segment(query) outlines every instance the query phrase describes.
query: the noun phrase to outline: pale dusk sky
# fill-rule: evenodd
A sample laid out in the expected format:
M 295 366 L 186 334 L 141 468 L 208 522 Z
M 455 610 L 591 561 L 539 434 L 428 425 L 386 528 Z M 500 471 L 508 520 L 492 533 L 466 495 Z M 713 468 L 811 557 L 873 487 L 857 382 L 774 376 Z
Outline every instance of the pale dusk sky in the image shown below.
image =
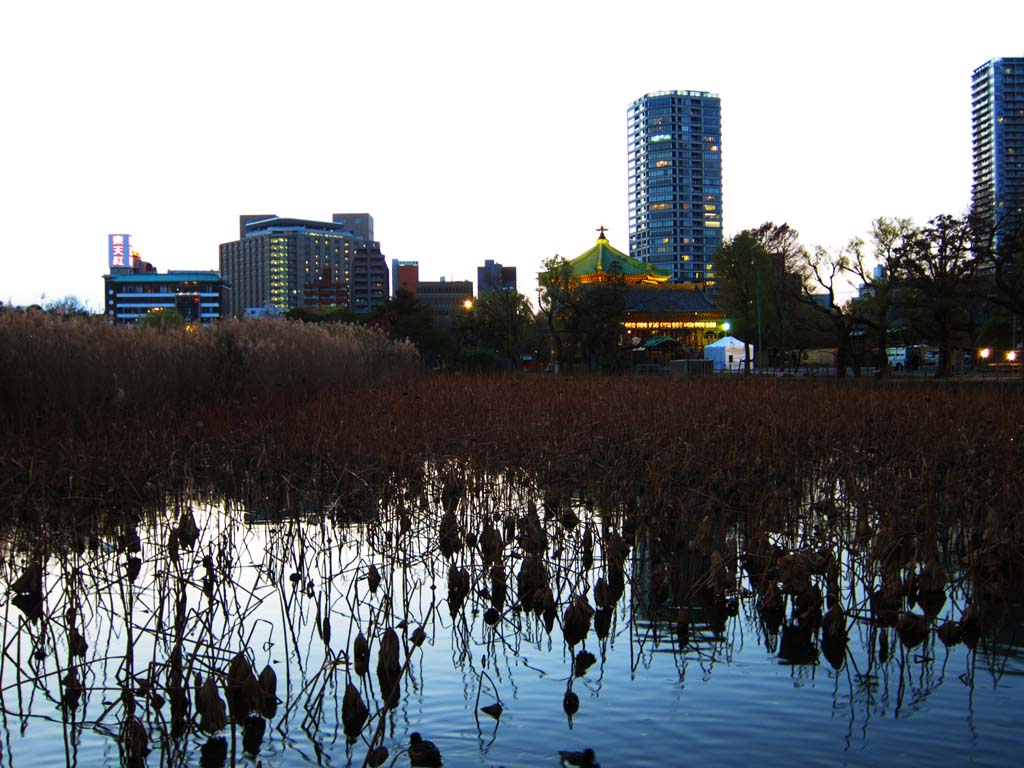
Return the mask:
M 674 89 L 711 91 L 722 98 L 723 224 L 727 236 L 769 220 L 796 227 L 805 246 L 840 247 L 881 215 L 927 218 L 967 210 L 971 183 L 970 75 L 990 58 L 1024 55 L 1024 3 L 1018 2 L 681 2 L 346 2 L 67 2 L 7 3 L 0 17 L 0 204 L 7 232 L 0 258 L 0 301 L 24 305 L 72 294 L 101 310 L 108 233 L 129 233 L 143 258 L 161 269 L 217 269 L 219 243 L 237 238 L 239 213 L 263 213 L 326 220 L 335 212 L 370 212 L 386 258 L 419 261 L 421 279 L 471 279 L 487 257 L 518 268 L 519 290 L 533 296 L 541 261 L 557 253 L 570 258 L 591 247 L 601 224 L 614 246 L 627 251 L 626 108 L 646 92 Z

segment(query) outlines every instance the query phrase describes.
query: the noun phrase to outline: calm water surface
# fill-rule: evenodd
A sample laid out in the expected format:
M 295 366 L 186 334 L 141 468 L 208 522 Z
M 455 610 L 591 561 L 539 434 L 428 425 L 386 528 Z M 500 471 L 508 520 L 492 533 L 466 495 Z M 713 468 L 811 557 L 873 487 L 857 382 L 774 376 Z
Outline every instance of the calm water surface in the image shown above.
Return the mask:
M 594 607 L 599 579 L 611 576 L 605 537 L 610 522 L 580 506 L 567 516 L 536 514 L 543 536 L 523 533 L 532 505 L 507 492 L 491 505 L 452 505 L 458 536 L 437 527 L 442 508 L 400 504 L 371 522 L 342 524 L 311 515 L 298 522 L 273 522 L 235 506 L 193 506 L 199 539 L 189 548 L 173 511 L 115 536 L 71 541 L 67 552 L 9 536 L 5 549 L 6 583 L 12 584 L 35 559 L 44 565 L 39 604 L 9 595 L 5 612 L 0 763 L 10 766 L 226 765 L 299 766 L 362 766 L 372 741 L 389 749 L 387 764 L 408 765 L 402 750 L 414 730 L 438 744 L 447 766 L 558 766 L 560 750 L 593 749 L 602 766 L 687 765 L 837 765 L 1016 764 L 1024 741 L 1021 629 L 1011 606 L 1002 624 L 970 650 L 963 643 L 946 648 L 933 631 L 915 648 L 902 646 L 895 631 L 870 622 L 851 558 L 842 559 L 850 642 L 833 664 L 821 652 L 821 632 L 816 630 L 794 655 L 783 636 L 766 631 L 744 571 L 731 573 L 718 610 L 699 599 L 707 557 L 693 548 L 654 555 L 657 531 L 628 535 L 624 589 L 599 632 L 598 617 L 588 618 L 585 637 L 570 649 L 562 632 L 566 609 L 577 594 Z M 277 673 L 277 705 L 271 717 L 250 714 L 247 740 L 241 722 L 207 734 L 200 730 L 195 697 L 196 675 L 214 678 L 224 699 L 230 664 L 242 652 L 257 675 L 268 664 Z M 543 562 L 556 606 L 549 618 L 518 608 L 517 578 L 529 549 Z M 396 705 L 386 709 L 376 668 L 382 632 L 392 626 L 399 634 L 404 672 Z M 498 554 L 509 596 L 494 627 L 484 621 L 496 589 L 480 543 L 484 519 L 493 519 L 504 540 Z M 342 717 L 343 692 L 351 681 L 371 713 L 356 739 L 347 740 Z M 149 755 L 132 759 L 122 731 L 133 710 L 148 734 Z M 176 647 L 189 704 L 176 723 L 170 704 Z M 932 626 L 961 615 L 965 598 L 953 588 Z M 360 631 L 370 642 L 369 671 L 360 676 L 354 662 L 354 642 Z M 677 606 L 692 604 L 690 629 L 685 644 L 676 636 Z M 670 587 L 656 588 L 652 566 L 666 558 L 674 565 Z M 452 563 L 470 577 L 463 596 L 450 589 Z M 69 701 L 67 675 L 73 667 L 82 691 Z M 578 697 L 578 712 L 568 716 L 563 699 L 570 690 Z M 585 671 L 573 663 L 581 650 L 595 657 Z M 498 720 L 479 710 L 498 701 L 504 707 Z M 592 564 L 585 558 L 588 531 L 595 544 Z M 520 521 L 514 536 L 501 524 L 509 517 Z M 417 626 L 427 634 L 421 647 L 411 641 Z M 262 740 L 250 737 L 261 718 L 266 728 Z M 129 558 L 138 558 L 135 580 L 129 579 Z M 373 565 L 382 579 L 371 591 Z

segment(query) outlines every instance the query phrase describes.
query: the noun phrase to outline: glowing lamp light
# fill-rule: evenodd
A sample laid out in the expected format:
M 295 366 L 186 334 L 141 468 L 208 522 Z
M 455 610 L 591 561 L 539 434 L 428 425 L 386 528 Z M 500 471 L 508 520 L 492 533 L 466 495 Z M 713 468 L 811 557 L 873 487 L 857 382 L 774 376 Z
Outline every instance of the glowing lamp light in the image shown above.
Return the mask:
M 1006 357 L 1007 361 L 1011 362 L 1015 362 L 1017 359 L 1017 355 L 1016 351 L 1012 350 L 1006 353 Z
M 988 359 L 991 354 L 991 350 L 988 348 L 984 348 L 979 351 L 979 357 L 983 359 Z
M 472 299 L 467 299 L 463 302 L 463 306 L 466 311 L 470 311 L 473 307 L 473 303 Z
M 723 331 L 728 332 L 731 328 L 731 323 L 727 321 L 722 324 Z

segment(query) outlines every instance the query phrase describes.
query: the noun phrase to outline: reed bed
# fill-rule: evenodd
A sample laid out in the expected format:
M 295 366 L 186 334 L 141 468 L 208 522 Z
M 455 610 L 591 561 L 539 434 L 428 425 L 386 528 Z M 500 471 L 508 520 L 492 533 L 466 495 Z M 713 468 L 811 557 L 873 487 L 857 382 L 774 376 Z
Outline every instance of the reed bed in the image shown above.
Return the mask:
M 355 325 L 312 325 L 282 320 L 226 321 L 192 330 L 163 330 L 107 324 L 102 319 L 10 312 L 0 314 L 0 425 L 10 430 L 71 426 L 75 429 L 101 428 L 94 423 L 127 415 L 143 422 L 165 409 L 178 414 L 228 398 L 236 401 L 276 394 L 298 401 L 313 395 L 347 390 L 411 375 L 418 367 L 418 357 L 412 345 L 391 341 L 378 331 Z
M 137 412 L 116 413 L 81 430 L 35 428 L 8 433 L 0 446 L 0 493 L 11 520 L 40 528 L 42 541 L 54 530 L 68 530 L 191 494 L 257 501 L 281 514 L 330 509 L 340 520 L 372 519 L 401 489 L 422 486 L 426 467 L 443 467 L 467 489 L 481 477 L 506 477 L 527 484 L 554 507 L 574 501 L 620 511 L 631 530 L 668 526 L 682 540 L 740 529 L 754 559 L 770 557 L 769 545 L 800 548 L 810 528 L 823 532 L 815 547 L 841 536 L 871 555 L 865 571 L 881 582 L 905 581 L 933 560 L 954 558 L 992 599 L 1017 591 L 1024 564 L 1024 531 L 1019 512 L 1024 483 L 1021 425 L 1024 407 L 1017 388 L 1000 386 L 840 384 L 783 380 L 663 380 L 616 378 L 450 377 L 414 377 L 354 390 L 331 389 L 298 398 L 279 391 L 199 403 L 161 419 Z

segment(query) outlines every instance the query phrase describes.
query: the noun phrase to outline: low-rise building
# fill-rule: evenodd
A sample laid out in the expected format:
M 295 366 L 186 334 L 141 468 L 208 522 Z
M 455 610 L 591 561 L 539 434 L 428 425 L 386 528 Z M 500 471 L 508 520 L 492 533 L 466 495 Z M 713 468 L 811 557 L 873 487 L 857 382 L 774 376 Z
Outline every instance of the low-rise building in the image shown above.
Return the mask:
M 442 326 L 447 326 L 462 313 L 472 306 L 473 296 L 473 284 L 470 280 L 448 281 L 442 279 L 438 281 L 418 281 L 415 294 L 418 301 L 430 307 L 435 323 Z
M 109 273 L 104 276 L 104 314 L 111 322 L 134 323 L 147 314 L 156 310 L 174 309 L 190 324 L 208 324 L 221 317 L 225 305 L 228 289 L 218 272 L 211 270 L 170 270 L 162 274 L 151 264 L 142 260 L 137 252 L 131 250 L 129 234 L 117 234 L 108 236 L 109 260 Z

